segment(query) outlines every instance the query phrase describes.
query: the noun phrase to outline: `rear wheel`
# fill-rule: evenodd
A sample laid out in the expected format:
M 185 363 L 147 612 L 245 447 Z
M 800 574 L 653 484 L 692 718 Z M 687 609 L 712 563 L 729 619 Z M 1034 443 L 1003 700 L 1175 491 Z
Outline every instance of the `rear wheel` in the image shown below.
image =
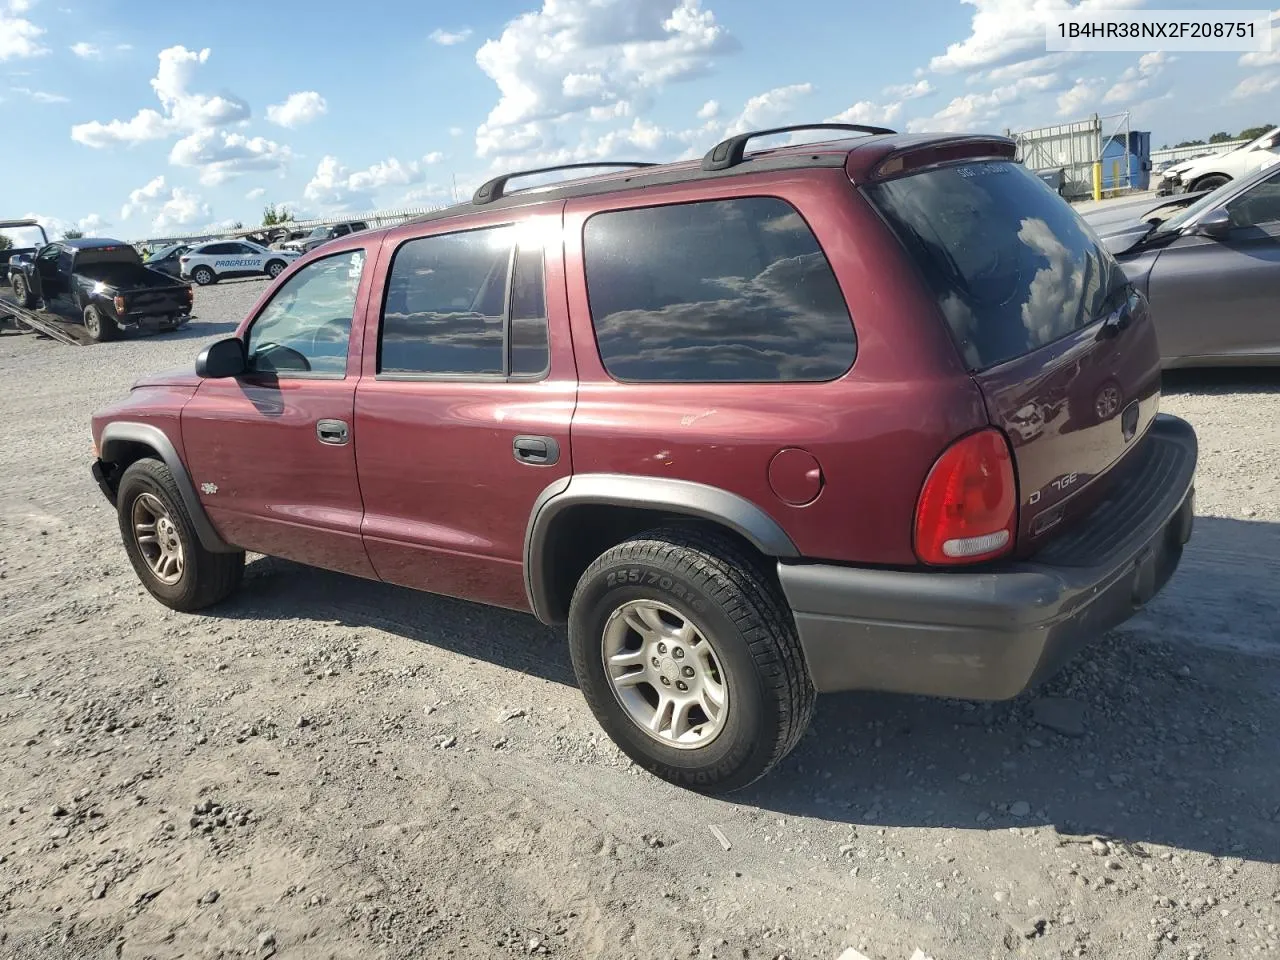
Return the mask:
M 90 338 L 97 342 L 103 342 L 116 339 L 120 331 L 114 320 L 106 315 L 96 306 L 91 304 L 84 309 L 83 318 L 83 324 Z
M 570 606 L 569 639 L 577 681 L 598 722 L 625 753 L 652 773 L 675 784 L 711 793 L 742 788 L 765 774 L 794 748 L 810 722 L 816 698 L 789 610 L 778 586 L 768 577 L 759 558 L 726 536 L 694 528 L 666 527 L 622 543 L 599 557 L 581 577 Z
M 125 471 L 118 488 L 117 505 L 119 527 L 130 562 L 143 586 L 164 605 L 179 611 L 195 611 L 219 602 L 234 592 L 243 575 L 244 552 L 216 553 L 206 550 L 199 540 L 171 472 L 162 461 L 148 458 L 136 462 Z
M 216 281 L 216 275 L 208 266 L 198 266 L 192 272 L 192 278 L 198 285 L 210 285 Z

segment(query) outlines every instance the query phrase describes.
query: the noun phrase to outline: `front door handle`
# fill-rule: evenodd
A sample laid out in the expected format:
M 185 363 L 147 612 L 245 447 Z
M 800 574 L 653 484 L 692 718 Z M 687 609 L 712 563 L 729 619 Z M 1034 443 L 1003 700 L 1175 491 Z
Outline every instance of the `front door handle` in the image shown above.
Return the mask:
M 530 436 L 517 436 L 513 442 L 513 451 L 516 461 L 531 465 L 551 465 L 557 463 L 559 458 L 559 450 L 557 441 L 552 437 Z
M 320 442 L 331 445 L 345 445 L 349 439 L 349 427 L 347 423 L 341 420 L 333 419 L 322 419 L 316 422 L 316 434 Z

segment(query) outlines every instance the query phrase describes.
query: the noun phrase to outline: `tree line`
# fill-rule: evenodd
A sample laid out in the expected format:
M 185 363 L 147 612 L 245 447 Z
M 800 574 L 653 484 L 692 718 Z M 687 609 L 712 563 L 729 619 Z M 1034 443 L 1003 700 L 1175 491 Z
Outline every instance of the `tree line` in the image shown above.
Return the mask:
M 1221 131 L 1211 134 L 1207 140 L 1199 139 L 1187 140 L 1174 144 L 1173 148 L 1177 148 L 1209 145 L 1237 140 L 1252 140 L 1264 134 L 1276 126 L 1269 123 L 1261 125 L 1248 127 L 1237 134 Z M 1160 149 L 1169 149 L 1169 144 L 1164 144 Z

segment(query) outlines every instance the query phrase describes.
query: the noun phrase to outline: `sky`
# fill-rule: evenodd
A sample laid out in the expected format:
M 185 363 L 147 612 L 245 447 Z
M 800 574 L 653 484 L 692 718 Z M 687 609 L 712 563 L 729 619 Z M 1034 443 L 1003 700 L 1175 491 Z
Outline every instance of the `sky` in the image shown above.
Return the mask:
M 1143 7 L 1143 0 L 815 0 L 454 0 L 342 0 L 221 0 L 213 4 L 155 4 L 126 0 L 0 0 L 0 217 L 39 216 L 56 232 L 69 228 L 130 240 L 260 222 L 266 203 L 283 204 L 300 217 L 450 203 L 496 173 L 551 164 L 613 159 L 668 160 L 701 155 L 727 134 L 785 124 L 838 119 L 916 131 L 1003 132 L 1128 111 L 1132 128 L 1152 131 L 1153 146 L 1279 121 L 1280 42 L 1272 53 L 1045 53 L 1044 24 L 1050 10 Z M 1237 0 L 1153 0 L 1157 9 L 1239 8 Z

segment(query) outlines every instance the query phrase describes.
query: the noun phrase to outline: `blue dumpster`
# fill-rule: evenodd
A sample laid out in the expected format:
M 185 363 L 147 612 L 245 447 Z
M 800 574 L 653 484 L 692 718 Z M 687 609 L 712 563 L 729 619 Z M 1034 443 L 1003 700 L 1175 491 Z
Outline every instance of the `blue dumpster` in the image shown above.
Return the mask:
M 1104 140 L 1102 152 L 1102 186 L 1105 191 L 1128 187 L 1135 190 L 1148 190 L 1150 183 L 1151 165 L 1151 133 L 1144 131 L 1132 131 L 1127 133 L 1119 132 Z M 1127 146 L 1128 171 L 1126 175 L 1126 142 Z

